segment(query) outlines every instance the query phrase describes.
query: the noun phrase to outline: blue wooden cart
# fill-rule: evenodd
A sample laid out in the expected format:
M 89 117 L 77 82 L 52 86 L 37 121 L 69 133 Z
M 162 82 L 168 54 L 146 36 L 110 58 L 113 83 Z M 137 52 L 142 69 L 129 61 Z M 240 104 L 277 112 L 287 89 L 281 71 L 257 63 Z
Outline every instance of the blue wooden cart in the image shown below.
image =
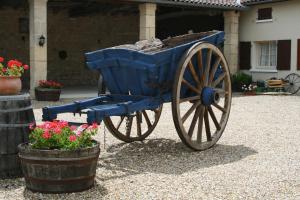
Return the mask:
M 222 45 L 224 41 L 224 33 L 219 31 L 213 31 L 174 37 L 163 41 L 164 46 L 155 50 L 133 50 L 120 47 L 109 48 L 87 53 L 86 58 L 87 64 L 90 69 L 99 71 L 110 94 L 103 94 L 98 97 L 61 106 L 47 107 L 43 108 L 43 120 L 47 121 L 56 119 L 58 114 L 65 113 L 75 113 L 86 114 L 88 123 L 99 123 L 103 121 L 113 135 L 122 141 L 129 142 L 144 140 L 154 129 L 160 117 L 163 103 L 171 102 L 173 118 L 176 129 L 182 141 L 189 147 L 195 150 L 204 150 L 214 145 L 221 136 L 225 128 L 229 115 L 231 103 L 231 85 L 229 69 L 225 58 L 218 46 Z

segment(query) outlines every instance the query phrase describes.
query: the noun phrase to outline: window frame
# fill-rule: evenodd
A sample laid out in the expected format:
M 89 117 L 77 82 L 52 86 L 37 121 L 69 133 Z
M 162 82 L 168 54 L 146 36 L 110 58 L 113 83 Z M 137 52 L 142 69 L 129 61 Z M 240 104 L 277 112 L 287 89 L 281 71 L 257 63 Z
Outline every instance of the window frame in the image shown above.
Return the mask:
M 252 56 L 251 63 L 253 63 L 251 68 L 250 71 L 257 72 L 277 72 L 277 56 L 278 41 L 276 40 L 267 40 L 265 41 L 253 41 L 252 44 L 253 47 L 251 51 Z M 269 44 L 269 49 L 271 46 L 271 42 L 275 42 L 275 48 L 276 46 L 275 53 L 275 60 L 276 64 L 273 66 L 270 65 L 266 66 L 262 66 L 258 63 L 260 63 L 261 49 L 261 44 L 266 43 L 268 42 Z M 271 56 L 272 56 L 270 49 L 269 50 L 269 56 L 268 61 L 270 64 L 271 60 Z
M 268 7 L 266 8 L 258 8 L 257 12 L 256 21 L 257 23 L 272 22 L 273 20 L 273 11 L 272 7 Z M 264 18 L 260 19 L 260 11 L 265 10 L 269 10 L 270 8 L 270 18 Z

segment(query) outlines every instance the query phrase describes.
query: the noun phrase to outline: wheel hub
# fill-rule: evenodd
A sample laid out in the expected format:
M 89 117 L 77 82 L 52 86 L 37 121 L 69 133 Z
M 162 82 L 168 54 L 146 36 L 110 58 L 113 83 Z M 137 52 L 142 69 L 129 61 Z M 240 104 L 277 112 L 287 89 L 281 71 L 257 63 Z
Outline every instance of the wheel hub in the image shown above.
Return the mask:
M 201 94 L 201 100 L 203 105 L 208 106 L 214 103 L 218 103 L 220 99 L 220 94 L 214 89 L 210 87 L 204 87 Z

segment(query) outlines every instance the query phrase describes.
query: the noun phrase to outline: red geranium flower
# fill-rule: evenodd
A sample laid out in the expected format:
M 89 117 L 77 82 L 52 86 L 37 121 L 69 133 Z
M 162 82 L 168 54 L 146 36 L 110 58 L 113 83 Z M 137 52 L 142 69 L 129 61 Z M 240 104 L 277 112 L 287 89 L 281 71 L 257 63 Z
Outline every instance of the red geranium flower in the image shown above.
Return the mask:
M 23 65 L 20 61 L 16 60 L 15 59 L 15 64 L 17 67 L 21 67 Z
M 77 139 L 75 135 L 71 135 L 69 138 L 70 141 L 73 142 L 77 140 L 75 139 Z
M 73 131 L 77 130 L 77 127 L 76 126 L 72 126 L 69 128 Z
M 88 124 L 83 124 L 82 127 L 84 129 L 88 128 Z
M 61 132 L 61 128 L 60 127 L 56 127 L 54 130 L 55 135 L 56 134 L 60 134 Z
M 10 77 L 12 76 L 21 77 L 21 76 L 24 72 L 24 70 L 28 70 L 30 66 L 26 65 L 23 66 L 22 62 L 19 61 L 15 59 L 9 60 L 7 63 L 7 65 L 3 65 L 5 64 L 1 62 L 5 61 L 3 57 L 0 57 L 0 60 L 1 68 L 0 72 L 2 76 Z M 3 69 L 4 68 L 6 69 Z
M 12 68 L 15 64 L 15 60 L 11 60 L 7 62 L 9 63 L 7 64 L 9 68 Z
M 29 128 L 30 130 L 34 130 L 35 126 L 35 123 L 31 123 L 29 126 Z
M 29 66 L 27 65 L 25 65 L 23 66 L 24 70 L 28 70 L 29 68 Z
M 13 66 L 21 67 L 22 65 L 22 63 L 20 61 L 16 60 L 10 60 L 8 63 L 8 67 L 11 68 L 15 67 Z
M 48 130 L 45 130 L 42 136 L 44 139 L 47 139 L 51 138 L 51 135 Z
M 97 129 L 98 128 L 98 124 L 97 123 L 93 123 L 92 126 L 93 129 Z
M 54 81 L 48 80 L 50 81 L 44 80 L 40 80 L 39 83 L 39 87 L 46 88 L 55 88 L 60 89 L 62 86 L 63 85 L 59 83 Z
M 62 128 L 63 128 L 68 126 L 68 122 L 64 121 L 59 121 L 58 124 L 59 127 Z
M 91 126 L 86 124 L 78 127 L 68 125 L 68 122 L 55 120 L 51 122 L 50 121 L 42 123 L 43 124 L 37 125 L 31 124 L 30 126 L 31 132 L 29 136 L 30 145 L 34 148 L 39 149 L 68 149 L 68 150 L 84 148 L 93 146 L 94 144 L 91 137 L 97 133 L 97 129 L 93 129 L 91 124 Z M 83 127 L 88 129 L 84 130 Z M 93 126 L 96 127 L 96 124 Z

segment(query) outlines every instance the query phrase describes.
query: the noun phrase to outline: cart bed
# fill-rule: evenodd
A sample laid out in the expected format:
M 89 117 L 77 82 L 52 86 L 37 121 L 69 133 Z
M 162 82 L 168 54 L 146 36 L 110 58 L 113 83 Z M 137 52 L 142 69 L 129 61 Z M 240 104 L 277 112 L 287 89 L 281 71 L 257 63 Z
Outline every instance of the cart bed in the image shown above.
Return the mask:
M 86 54 L 87 64 L 90 69 L 99 71 L 103 75 L 104 82 L 111 94 L 136 95 L 158 97 L 158 96 L 163 97 L 164 101 L 170 101 L 171 95 L 171 88 L 178 64 L 183 54 L 193 45 L 201 41 L 205 41 L 218 46 L 224 41 L 224 32 L 216 31 L 202 33 L 185 35 L 165 40 L 164 41 L 165 46 L 158 50 L 147 52 L 138 51 L 129 49 L 115 48 L 109 48 L 92 52 Z

